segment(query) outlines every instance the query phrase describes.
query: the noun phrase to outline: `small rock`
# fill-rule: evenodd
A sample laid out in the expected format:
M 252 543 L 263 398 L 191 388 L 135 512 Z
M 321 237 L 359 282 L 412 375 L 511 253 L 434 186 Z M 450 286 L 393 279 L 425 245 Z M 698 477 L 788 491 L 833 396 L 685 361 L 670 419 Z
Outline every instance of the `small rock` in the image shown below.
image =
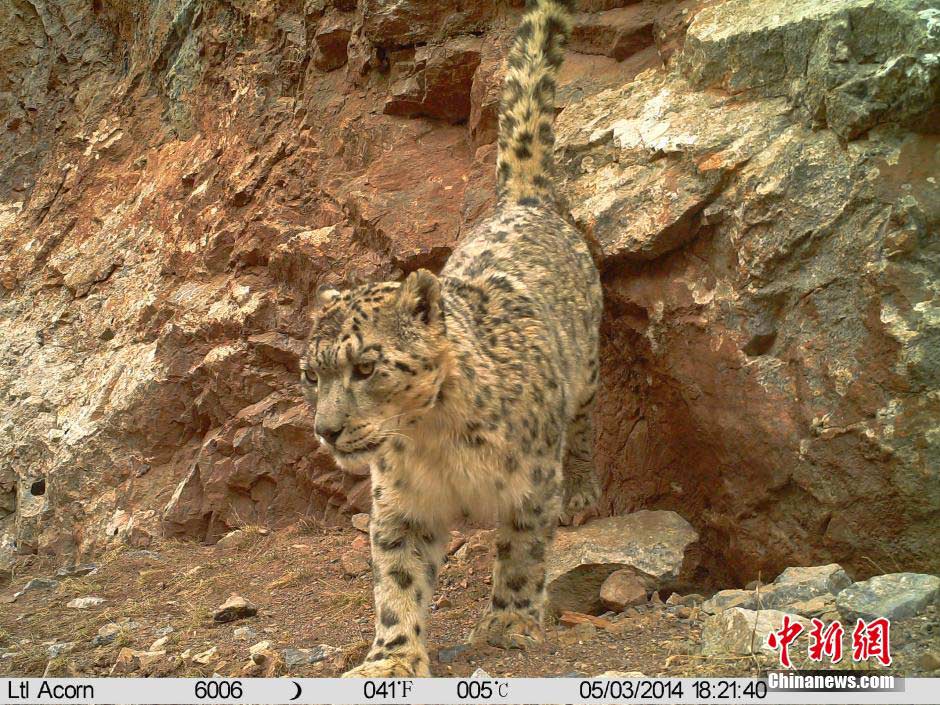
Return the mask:
M 446 664 L 453 663 L 461 654 L 465 653 L 471 649 L 472 645 L 466 643 L 462 643 L 451 647 L 447 647 L 439 649 L 437 655 L 438 662 Z
M 233 637 L 238 640 L 248 641 L 255 638 L 257 635 L 254 629 L 248 626 L 242 626 L 237 628 L 233 632 Z
M 97 596 L 87 596 L 89 597 L 76 598 L 68 602 L 66 606 L 70 608 L 79 609 L 86 609 L 99 606 L 105 602 L 105 599 Z
M 829 592 L 836 594 L 853 583 L 840 565 L 834 563 L 820 566 L 802 567 L 790 567 L 786 569 L 774 580 L 774 584 L 814 584 L 820 592 Z
M 249 649 L 249 654 L 252 655 L 258 652 L 270 650 L 271 644 L 270 640 L 264 640 L 253 645 Z
M 702 603 L 701 607 L 706 613 L 713 614 L 719 613 L 727 609 L 738 607 L 746 609 L 751 609 L 754 605 L 755 598 L 753 592 L 745 590 L 734 589 L 720 591 Z
M 626 671 L 608 670 L 594 677 L 597 678 L 607 678 L 611 679 L 628 678 L 647 678 L 648 676 L 642 672 L 638 671 Z
M 767 645 L 767 636 L 782 627 L 786 613 L 775 610 L 763 610 L 759 612 L 738 607 L 733 607 L 706 619 L 702 633 L 702 654 L 706 656 L 734 655 L 739 656 L 762 652 L 771 655 L 776 652 Z M 795 615 L 789 615 L 791 620 L 802 624 L 807 633 L 811 626 L 809 620 Z
M 705 600 L 704 596 L 696 593 L 692 593 L 681 597 L 680 604 L 682 604 L 691 607 L 701 606 Z
M 836 595 L 836 606 L 843 618 L 853 620 L 860 618 L 867 620 L 879 617 L 886 617 L 892 620 L 910 618 L 924 611 L 929 605 L 937 603 L 940 598 L 940 578 L 931 575 L 911 573 L 896 573 L 873 577 L 846 588 Z
M 362 552 L 370 552 L 370 541 L 369 537 L 361 534 L 356 535 L 351 544 L 352 548 Z
M 252 664 L 259 666 L 265 666 L 277 662 L 279 659 L 278 655 L 274 651 L 267 649 L 260 649 L 251 653 L 250 657 Z
M 754 591 L 753 603 L 745 606 L 748 608 L 777 609 L 792 611 L 790 605 L 827 594 L 837 594 L 853 582 L 837 563 L 820 566 L 787 568 L 770 584 L 762 586 Z
M 835 609 L 835 596 L 831 594 L 825 594 L 802 601 L 792 603 L 787 606 L 787 610 L 806 617 L 818 617 Z
M 662 600 L 658 591 L 654 591 L 650 596 L 649 603 L 656 605 L 662 605 L 664 604 Z
M 216 546 L 221 549 L 227 551 L 236 550 L 248 543 L 251 537 L 248 532 L 238 529 L 227 533 L 216 542 Z
M 918 668 L 928 672 L 940 670 L 940 652 L 936 651 L 930 651 L 920 655 L 917 661 Z
M 55 576 L 59 578 L 72 578 L 85 576 L 93 573 L 98 570 L 98 565 L 93 563 L 87 563 L 70 566 L 65 566 L 61 567 L 56 571 Z
M 569 646 L 589 641 L 595 637 L 597 629 L 593 624 L 585 622 L 586 623 L 580 623 L 568 629 L 558 632 L 557 636 L 557 640 L 561 645 Z
M 352 516 L 351 521 L 353 527 L 362 532 L 369 533 L 370 519 L 370 515 L 365 513 L 359 513 Z
M 69 653 L 75 649 L 77 645 L 77 642 L 63 642 L 61 643 L 55 643 L 47 647 L 47 652 L 48 658 L 53 659 L 63 654 Z
M 494 530 L 478 530 L 466 538 L 465 542 L 454 552 L 455 559 L 462 561 L 466 561 L 478 556 L 486 555 L 490 552 L 493 542 Z
M 749 591 L 755 591 L 757 588 L 765 586 L 763 582 L 759 580 L 752 580 L 745 585 L 745 589 Z
M 59 581 L 47 578 L 34 578 L 27 582 L 23 589 L 17 594 L 21 594 L 35 590 L 43 590 L 54 589 L 59 586 Z
M 470 678 L 479 679 L 489 679 L 491 678 L 490 674 L 481 668 L 477 668 L 471 675 Z
M 91 639 L 93 646 L 101 646 L 109 644 L 113 642 L 121 630 L 120 626 L 113 623 L 109 623 L 99 628 L 96 636 Z
M 218 658 L 218 647 L 213 646 L 204 651 L 192 656 L 192 662 L 202 665 L 206 665 Z
M 162 636 L 155 640 L 149 647 L 148 651 L 153 652 L 163 650 L 163 648 L 167 643 L 169 639 L 169 636 Z
M 432 608 L 436 610 L 445 609 L 451 607 L 453 603 L 450 598 L 445 595 L 441 595 L 432 603 Z
M 344 573 L 347 577 L 355 577 L 367 573 L 370 569 L 370 564 L 365 552 L 358 550 L 352 550 L 343 554 L 340 560 L 341 566 Z
M 214 611 L 213 616 L 214 621 L 223 623 L 254 616 L 257 614 L 257 607 L 244 598 L 236 594 L 232 594 L 223 604 Z
M 628 568 L 612 572 L 602 584 L 600 590 L 600 597 L 603 605 L 609 609 L 619 612 L 630 606 L 645 603 L 647 599 L 647 591 L 644 581 Z
M 283 649 L 281 654 L 286 665 L 290 667 L 315 664 L 328 658 L 340 650 L 336 648 L 325 644 L 321 644 L 315 647 L 302 649 L 292 648 Z
M 613 623 L 610 620 L 600 617 L 572 611 L 563 611 L 560 615 L 558 620 L 560 624 L 568 626 L 575 626 L 586 623 L 602 629 L 609 629 Z
M 161 637 L 166 636 L 174 632 L 174 627 L 168 625 L 156 630 L 156 636 Z
M 455 530 L 451 530 L 451 539 L 448 544 L 447 549 L 447 555 L 452 555 L 466 543 L 467 539 L 465 535 L 459 531 Z
M 138 651 L 124 646 L 119 652 L 118 656 L 110 672 L 111 676 L 131 673 L 147 667 L 153 663 L 165 657 L 166 651 L 149 652 L 145 651 Z
M 695 556 L 691 552 L 687 561 L 687 549 L 698 540 L 698 535 L 689 523 L 675 512 L 642 510 L 631 514 L 595 520 L 576 528 L 560 529 L 547 555 L 546 563 L 548 592 L 552 608 L 557 612 L 566 609 L 589 613 L 601 611 L 600 587 L 612 572 L 628 567 L 648 580 L 647 589 L 665 587 L 691 572 Z
M 692 608 L 684 605 L 678 605 L 675 611 L 676 616 L 682 619 L 687 619 L 691 618 L 692 614 Z

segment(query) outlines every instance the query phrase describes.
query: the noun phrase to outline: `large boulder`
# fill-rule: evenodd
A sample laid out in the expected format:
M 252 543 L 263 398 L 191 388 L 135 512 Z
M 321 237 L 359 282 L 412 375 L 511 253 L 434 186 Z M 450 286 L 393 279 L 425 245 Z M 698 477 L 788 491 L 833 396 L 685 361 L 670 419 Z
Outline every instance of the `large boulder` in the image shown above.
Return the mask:
M 699 536 L 687 521 L 674 512 L 643 510 L 632 514 L 601 519 L 576 528 L 559 530 L 546 559 L 548 595 L 553 609 L 557 611 L 569 610 L 588 613 L 600 611 L 603 605 L 600 596 L 601 586 L 610 575 L 618 570 L 629 569 L 652 590 L 674 585 L 689 577 L 696 566 L 697 552 L 692 549 Z
M 936 125 L 940 112 L 940 63 L 937 59 L 936 5 L 928 0 L 825 0 L 821 2 L 775 2 L 757 7 L 749 0 L 731 0 L 705 9 L 696 16 L 689 28 L 682 62 L 695 85 L 720 87 L 731 92 L 754 91 L 767 96 L 790 96 L 814 122 L 828 126 L 845 139 L 855 138 L 884 121 L 923 127 Z
M 771 583 L 752 590 L 733 589 L 720 591 L 704 602 L 702 608 L 706 613 L 715 614 L 727 609 L 738 607 L 746 609 L 785 609 L 803 614 L 801 610 L 815 611 L 822 604 L 831 604 L 833 596 L 852 584 L 851 580 L 839 564 L 829 564 L 821 566 L 787 568 Z M 817 598 L 821 598 L 820 602 L 806 603 Z M 798 604 L 802 609 L 795 609 Z
M 702 633 L 702 654 L 706 656 L 744 656 L 761 653 L 769 655 L 776 652 L 766 643 L 769 634 L 782 628 L 785 617 L 789 616 L 791 622 L 796 622 L 804 627 L 804 632 L 791 648 L 805 648 L 807 634 L 811 627 L 810 621 L 797 615 L 775 610 L 766 610 L 756 611 L 735 607 L 707 618 L 704 623 Z
M 853 585 L 840 592 L 836 599 L 836 607 L 844 619 L 851 620 L 860 618 L 867 620 L 883 617 L 893 620 L 905 619 L 919 615 L 928 605 L 940 603 L 940 577 L 910 573 L 896 573 L 876 576 Z

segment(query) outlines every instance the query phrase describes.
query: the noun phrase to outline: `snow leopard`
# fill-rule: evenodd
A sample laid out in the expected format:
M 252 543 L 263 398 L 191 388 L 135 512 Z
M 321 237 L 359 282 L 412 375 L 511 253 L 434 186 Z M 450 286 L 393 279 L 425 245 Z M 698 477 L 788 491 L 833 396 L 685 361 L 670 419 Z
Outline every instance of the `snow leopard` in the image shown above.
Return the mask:
M 401 281 L 372 283 L 345 289 L 319 288 L 312 330 L 302 362 L 301 382 L 314 414 L 316 439 L 342 467 L 369 465 L 372 493 L 370 532 L 375 602 L 375 637 L 363 663 L 344 675 L 352 677 L 402 677 L 431 675 L 425 636 L 427 614 L 454 520 L 463 516 L 496 521 L 496 553 L 490 602 L 469 638 L 503 648 L 527 648 L 543 640 L 542 622 L 546 606 L 546 554 L 558 525 L 597 502 L 599 489 L 594 473 L 592 412 L 598 381 L 598 339 L 603 300 L 599 273 L 585 239 L 560 212 L 554 177 L 554 122 L 556 79 L 571 25 L 571 0 L 529 0 L 509 52 L 498 117 L 497 202 L 493 213 L 459 243 L 438 275 L 420 268 Z

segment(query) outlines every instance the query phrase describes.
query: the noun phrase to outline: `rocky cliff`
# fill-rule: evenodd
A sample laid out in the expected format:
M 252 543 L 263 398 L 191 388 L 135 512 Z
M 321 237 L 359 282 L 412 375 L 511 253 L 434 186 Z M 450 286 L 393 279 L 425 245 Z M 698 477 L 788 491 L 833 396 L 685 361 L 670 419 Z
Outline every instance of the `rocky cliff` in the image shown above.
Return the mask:
M 367 475 L 339 471 L 317 448 L 296 382 L 312 290 L 320 283 L 399 276 L 418 267 L 439 267 L 463 232 L 492 207 L 496 98 L 503 56 L 522 0 L 115 0 L 13 0 L 0 9 L 0 552 L 95 553 L 116 540 L 144 546 L 158 533 L 211 541 L 233 526 L 335 519 L 368 506 Z M 838 561 L 857 577 L 896 570 L 940 571 L 936 539 L 940 524 L 940 5 L 934 0 L 582 0 L 560 90 L 557 158 L 573 217 L 597 241 L 607 296 L 597 446 L 608 514 L 643 508 L 673 509 L 689 520 L 702 536 L 704 579 L 743 581 L 790 566 Z

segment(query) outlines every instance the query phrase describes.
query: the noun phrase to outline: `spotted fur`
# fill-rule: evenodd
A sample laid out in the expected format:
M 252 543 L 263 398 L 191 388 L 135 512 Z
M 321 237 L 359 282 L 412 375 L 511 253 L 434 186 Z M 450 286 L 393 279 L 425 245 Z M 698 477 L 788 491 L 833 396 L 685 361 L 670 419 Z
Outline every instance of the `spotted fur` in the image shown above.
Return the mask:
M 527 142 L 522 130 L 550 123 L 553 83 L 540 79 L 555 73 L 569 17 L 561 0 L 532 1 L 514 44 L 501 119 L 500 198 L 495 214 L 466 237 L 438 276 L 421 269 L 403 281 L 369 284 L 346 291 L 323 290 L 303 366 L 304 392 L 316 410 L 315 427 L 321 443 L 344 467 L 369 463 L 373 492 L 371 537 L 375 591 L 375 639 L 364 663 L 346 675 L 362 677 L 429 676 L 425 621 L 451 522 L 460 515 L 497 521 L 497 555 L 490 603 L 472 638 L 506 648 L 524 648 L 540 640 L 545 598 L 545 557 L 557 524 L 596 501 L 597 487 L 593 471 L 591 414 L 598 377 L 597 349 L 602 300 L 598 273 L 583 238 L 554 210 L 551 186 L 540 179 L 550 174 L 551 140 L 532 141 L 532 158 L 516 153 L 515 147 Z
M 571 30 L 570 0 L 529 0 L 529 8 L 516 34 L 508 59 L 508 66 L 500 101 L 497 171 L 497 194 L 502 202 L 553 201 L 554 103 L 557 73 L 563 58 L 563 49 Z

